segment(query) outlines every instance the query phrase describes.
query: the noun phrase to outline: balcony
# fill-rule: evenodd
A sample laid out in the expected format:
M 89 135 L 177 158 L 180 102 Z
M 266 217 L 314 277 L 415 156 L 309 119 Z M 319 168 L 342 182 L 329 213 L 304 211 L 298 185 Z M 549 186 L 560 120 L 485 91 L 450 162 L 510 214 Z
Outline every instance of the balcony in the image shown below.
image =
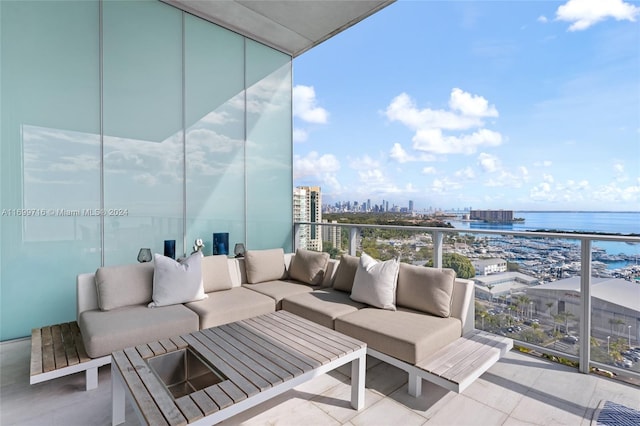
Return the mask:
M 554 425 L 589 425 L 605 400 L 640 411 L 638 361 L 628 368 L 616 365 L 617 357 L 629 346 L 638 346 L 635 324 L 630 328 L 628 313 L 620 312 L 609 321 L 602 309 L 602 283 L 610 279 L 602 268 L 594 267 L 594 254 L 600 241 L 640 244 L 640 238 L 586 234 L 545 233 L 367 225 L 331 224 L 322 225 L 343 228 L 348 236 L 348 252 L 354 254 L 360 250 L 362 229 L 397 229 L 414 232 L 419 247 L 427 249 L 435 265 L 441 265 L 446 254 L 457 252 L 473 257 L 469 242 L 472 236 L 480 249 L 493 256 L 520 247 L 536 247 L 530 256 L 541 260 L 522 269 L 522 273 L 537 275 L 540 283 L 524 280 L 525 291 L 572 280 L 578 282 L 573 291 L 563 287 L 553 303 L 539 299 L 541 295 L 523 291 L 517 286 L 505 292 L 496 291 L 498 284 L 487 292 L 476 292 L 476 327 L 498 333 L 506 333 L 515 340 L 520 350 L 511 351 L 460 395 L 423 381 L 423 392 L 420 398 L 409 397 L 406 372 L 372 358 L 367 358 L 366 408 L 358 413 L 349 407 L 350 381 L 348 367 L 329 373 L 228 420 L 222 424 L 262 424 L 381 425 L 391 424 L 486 425 L 513 424 Z M 100 367 L 98 389 L 84 392 L 84 374 L 72 375 L 32 386 L 28 385 L 30 352 L 29 339 L 0 343 L 0 424 L 106 425 L 110 423 L 111 409 L 110 366 Z M 558 272 L 559 249 L 548 257 L 549 247 L 565 247 L 564 262 L 577 255 L 577 263 Z M 538 342 L 527 337 L 536 329 L 555 331 Z M 127 424 L 139 424 L 131 407 L 127 406 Z M 294 230 L 297 236 L 308 223 L 295 223 Z M 577 312 L 561 317 L 551 311 L 561 308 L 561 312 Z M 615 375 L 615 380 L 599 374 Z M 500 317 L 498 322 L 489 318 Z

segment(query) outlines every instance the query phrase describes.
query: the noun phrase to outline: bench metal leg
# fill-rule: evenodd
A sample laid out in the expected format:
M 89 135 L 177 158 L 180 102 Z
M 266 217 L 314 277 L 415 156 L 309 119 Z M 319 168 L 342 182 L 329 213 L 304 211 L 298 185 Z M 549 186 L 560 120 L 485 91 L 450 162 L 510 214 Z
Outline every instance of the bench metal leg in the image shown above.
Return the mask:
M 414 397 L 419 397 L 422 392 L 422 378 L 415 373 L 409 372 L 408 383 L 408 394 Z
M 98 367 L 92 367 L 94 368 L 89 368 L 87 369 L 85 374 L 86 388 L 87 391 L 98 388 Z
M 363 355 L 355 359 L 351 363 L 351 406 L 358 411 L 364 408 L 365 390 L 366 351 L 362 351 Z
M 117 368 L 112 368 L 112 425 L 118 425 L 125 422 L 125 390 L 122 376 L 121 375 Z

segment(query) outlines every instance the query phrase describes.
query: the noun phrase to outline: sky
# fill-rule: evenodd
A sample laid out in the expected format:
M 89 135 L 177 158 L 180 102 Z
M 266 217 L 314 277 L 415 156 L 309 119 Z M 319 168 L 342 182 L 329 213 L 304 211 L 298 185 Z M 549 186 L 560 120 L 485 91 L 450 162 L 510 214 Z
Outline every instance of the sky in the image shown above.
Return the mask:
M 379 204 L 384 200 L 404 208 L 412 199 L 416 209 L 454 208 L 536 210 L 640 211 L 640 1 L 607 0 L 519 1 L 462 1 L 400 0 L 293 60 L 294 160 L 294 186 L 321 185 L 324 205 L 346 200 Z

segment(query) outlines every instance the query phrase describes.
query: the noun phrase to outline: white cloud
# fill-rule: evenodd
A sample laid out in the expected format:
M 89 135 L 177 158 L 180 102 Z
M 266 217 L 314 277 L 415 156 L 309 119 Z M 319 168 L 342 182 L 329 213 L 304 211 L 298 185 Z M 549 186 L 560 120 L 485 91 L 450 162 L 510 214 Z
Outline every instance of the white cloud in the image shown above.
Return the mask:
M 549 167 L 552 165 L 552 161 L 548 160 L 542 160 L 544 161 L 540 161 L 534 162 L 534 166 L 537 167 Z
M 332 154 L 319 155 L 316 151 L 311 151 L 306 157 L 294 156 L 294 178 L 297 179 L 310 176 L 321 176 L 326 173 L 334 173 L 340 170 L 340 163 L 336 157 Z
M 556 12 L 556 20 L 570 22 L 569 31 L 577 31 L 584 30 L 599 22 L 609 18 L 613 18 L 619 21 L 624 20 L 635 22 L 636 17 L 640 14 L 640 7 L 633 5 L 622 0 L 569 0 L 566 4 L 559 6 Z
M 398 143 L 394 143 L 394 144 L 389 154 L 391 158 L 399 162 L 400 163 L 404 163 L 412 160 L 411 159 L 411 158 L 401 145 Z
M 422 173 L 425 174 L 429 175 L 430 174 L 436 174 L 437 172 L 437 170 L 433 167 L 425 167 L 424 169 L 423 167 Z
M 497 117 L 499 114 L 494 105 L 489 106 L 488 102 L 483 96 L 475 95 L 465 92 L 458 88 L 454 88 L 451 93 L 449 103 L 450 108 L 454 111 L 458 111 L 465 116 L 488 117 Z
M 499 113 L 495 106 L 490 104 L 484 97 L 466 92 L 458 88 L 452 88 L 448 104 L 449 110 L 440 109 L 436 110 L 428 108 L 418 109 L 415 103 L 408 94 L 403 93 L 394 98 L 388 106 L 385 112 L 386 117 L 392 121 L 398 121 L 416 132 L 412 138 L 413 149 L 434 154 L 473 154 L 482 146 L 497 146 L 502 144 L 503 139 L 500 133 L 485 128 L 483 118 L 492 117 L 498 117 Z M 434 160 L 421 157 L 415 158 L 404 150 L 401 145 L 396 143 L 391 150 L 390 156 L 397 161 L 402 162 L 421 160 L 425 161 Z M 477 129 L 471 133 L 459 133 L 463 130 Z M 448 132 L 457 132 L 457 134 L 444 134 Z
M 416 161 L 427 162 L 435 161 L 436 159 L 433 155 L 422 153 L 419 155 L 415 156 L 408 154 L 406 150 L 398 143 L 394 143 L 394 144 L 389 153 L 390 158 L 400 163 L 412 162 Z
M 501 167 L 501 163 L 498 157 L 485 153 L 481 153 L 478 157 L 478 163 L 484 172 L 488 172 L 490 173 L 498 171 Z
M 293 115 L 307 122 L 312 123 L 325 124 L 328 120 L 328 112 L 323 108 L 316 105 L 317 101 L 314 87 L 312 86 L 296 85 L 293 89 Z
M 350 163 L 350 167 L 356 170 L 365 170 L 372 169 L 380 167 L 380 163 L 367 155 L 365 155 L 361 158 L 353 159 Z
M 625 167 L 624 169 L 624 164 L 620 163 L 617 163 L 613 165 L 614 171 L 617 173 L 615 174 L 620 174 L 624 173 Z
M 537 20 L 540 23 L 547 23 L 548 21 L 548 19 L 544 16 L 542 15 L 538 17 Z
M 459 170 L 454 173 L 454 176 L 463 178 L 468 179 L 472 179 L 476 178 L 474 170 L 470 167 L 466 167 L 466 168 Z
M 439 154 L 474 154 L 480 146 L 499 146 L 502 142 L 502 135 L 497 132 L 482 128 L 471 134 L 466 134 L 459 136 L 444 136 L 441 129 L 428 129 L 418 130 L 413 138 L 413 145 L 414 149 Z
M 293 131 L 293 142 L 297 142 L 299 143 L 306 142 L 308 138 L 308 133 L 306 130 L 299 128 L 294 128 Z

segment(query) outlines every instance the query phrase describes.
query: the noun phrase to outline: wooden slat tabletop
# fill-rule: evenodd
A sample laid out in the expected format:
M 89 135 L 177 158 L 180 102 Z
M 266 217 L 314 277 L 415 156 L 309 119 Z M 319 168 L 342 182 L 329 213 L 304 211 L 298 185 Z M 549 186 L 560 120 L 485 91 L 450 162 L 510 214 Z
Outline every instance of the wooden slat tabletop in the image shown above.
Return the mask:
M 167 424 L 179 424 L 190 423 L 237 403 L 279 384 L 292 379 L 350 353 L 366 347 L 364 343 L 283 311 L 269 314 L 209 329 L 203 330 L 167 340 L 139 346 L 114 353 L 113 363 L 122 373 L 124 380 L 146 419 L 153 425 L 159 413 Z M 221 382 L 174 400 L 168 391 L 151 371 L 145 359 L 155 354 L 174 351 L 189 346 L 227 378 Z M 149 408 L 149 398 L 154 402 L 154 406 Z

